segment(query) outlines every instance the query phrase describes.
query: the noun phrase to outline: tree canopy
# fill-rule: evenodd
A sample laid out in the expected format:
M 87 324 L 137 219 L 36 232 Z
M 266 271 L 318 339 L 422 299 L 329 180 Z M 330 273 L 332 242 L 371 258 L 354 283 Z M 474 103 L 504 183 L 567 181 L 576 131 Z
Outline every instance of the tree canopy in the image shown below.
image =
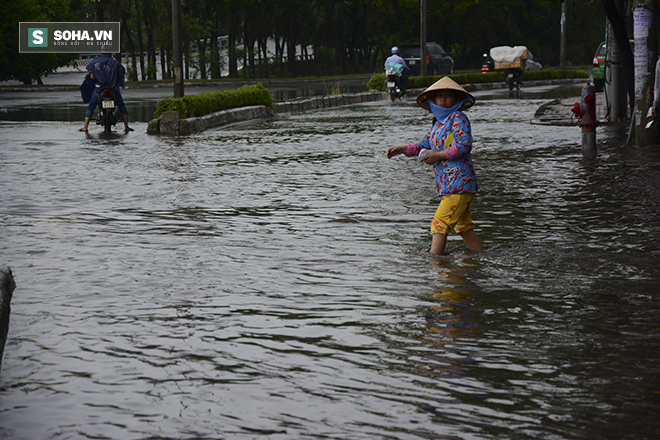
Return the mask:
M 41 82 L 41 77 L 45 74 L 52 72 L 57 68 L 65 64 L 71 59 L 71 55 L 54 53 L 34 54 L 19 53 L 19 23 L 32 21 L 39 22 L 71 21 L 73 15 L 69 14 L 69 9 L 63 0 L 45 0 L 41 1 L 29 0 L 3 0 L 0 4 L 0 15 L 3 19 L 0 23 L 0 81 L 11 79 L 16 79 L 29 85 L 34 80 Z
M 185 77 L 218 78 L 226 68 L 232 77 L 315 76 L 379 72 L 392 46 L 419 42 L 419 0 L 182 0 Z M 117 21 L 121 23 L 122 51 L 130 57 L 129 80 L 155 79 L 158 70 L 165 79 L 171 77 L 171 0 L 3 0 L 0 7 L 5 19 L 0 27 L 3 38 L 0 42 L 0 80 L 11 78 L 23 80 L 37 79 L 70 59 L 65 55 L 19 54 L 17 37 L 19 21 Z M 498 45 L 524 45 L 546 65 L 559 65 L 561 0 L 427 0 L 427 41 L 436 41 L 452 54 L 457 69 L 479 69 L 481 54 Z M 599 43 L 604 39 L 606 20 L 602 5 L 592 0 L 567 0 L 567 61 L 573 64 L 589 64 Z

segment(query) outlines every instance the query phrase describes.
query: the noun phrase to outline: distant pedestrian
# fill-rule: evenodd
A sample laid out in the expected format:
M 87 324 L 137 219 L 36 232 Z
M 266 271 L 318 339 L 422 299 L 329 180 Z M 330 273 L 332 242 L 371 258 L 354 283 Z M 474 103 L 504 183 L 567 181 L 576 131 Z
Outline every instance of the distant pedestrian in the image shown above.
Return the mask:
M 475 251 L 482 250 L 482 244 L 474 229 L 470 206 L 473 198 L 478 189 L 476 176 L 471 158 L 472 140 L 470 123 L 463 111 L 474 104 L 474 97 L 449 77 L 443 77 L 420 94 L 417 98 L 418 105 L 434 114 L 433 126 L 419 143 L 392 147 L 387 150 L 387 159 L 403 153 L 410 157 L 414 156 L 434 167 L 437 194 L 441 197 L 441 202 L 434 216 L 431 227 L 432 236 L 431 253 L 435 255 L 444 254 L 448 234 L 453 229 L 460 234 L 469 250 Z

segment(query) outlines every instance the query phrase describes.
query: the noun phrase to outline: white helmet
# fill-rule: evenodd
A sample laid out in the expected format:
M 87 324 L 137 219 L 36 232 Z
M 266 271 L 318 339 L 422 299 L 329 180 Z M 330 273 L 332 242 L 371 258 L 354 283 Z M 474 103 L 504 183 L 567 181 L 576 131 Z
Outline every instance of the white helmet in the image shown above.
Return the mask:
M 391 52 L 393 54 L 398 54 L 399 52 L 399 48 L 397 46 L 393 46 L 395 47 L 392 47 Z

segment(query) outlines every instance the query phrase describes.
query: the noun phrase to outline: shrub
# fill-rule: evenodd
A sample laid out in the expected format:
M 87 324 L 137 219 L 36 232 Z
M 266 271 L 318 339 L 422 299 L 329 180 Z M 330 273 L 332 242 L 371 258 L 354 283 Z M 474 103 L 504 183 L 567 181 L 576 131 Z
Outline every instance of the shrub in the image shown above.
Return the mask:
M 375 90 L 384 91 L 386 86 L 385 84 L 386 80 L 386 75 L 383 73 L 376 73 L 378 74 L 373 74 L 367 84 L 368 90 Z
M 164 111 L 178 111 L 185 118 L 193 116 L 203 116 L 215 112 L 227 109 L 255 105 L 261 105 L 272 106 L 274 102 L 268 90 L 260 83 L 253 85 L 247 85 L 235 90 L 227 90 L 219 92 L 210 92 L 201 94 L 185 96 L 181 98 L 165 98 L 158 103 L 154 116 L 156 118 L 160 117 Z

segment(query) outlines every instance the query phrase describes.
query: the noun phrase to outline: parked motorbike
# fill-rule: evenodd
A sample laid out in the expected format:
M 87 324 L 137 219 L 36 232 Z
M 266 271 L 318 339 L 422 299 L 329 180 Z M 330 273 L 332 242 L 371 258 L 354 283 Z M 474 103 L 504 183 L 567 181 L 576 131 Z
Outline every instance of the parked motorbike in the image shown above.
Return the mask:
M 401 85 L 401 80 L 402 74 L 397 72 L 393 70 L 386 70 L 387 83 L 386 84 L 388 93 L 392 102 L 398 99 L 403 99 L 404 94 Z
M 99 111 L 96 122 L 97 125 L 103 125 L 105 133 L 110 133 L 112 127 L 118 122 L 121 117 L 121 114 L 118 109 L 116 96 L 114 90 L 110 88 L 102 88 L 98 94 L 98 99 Z

